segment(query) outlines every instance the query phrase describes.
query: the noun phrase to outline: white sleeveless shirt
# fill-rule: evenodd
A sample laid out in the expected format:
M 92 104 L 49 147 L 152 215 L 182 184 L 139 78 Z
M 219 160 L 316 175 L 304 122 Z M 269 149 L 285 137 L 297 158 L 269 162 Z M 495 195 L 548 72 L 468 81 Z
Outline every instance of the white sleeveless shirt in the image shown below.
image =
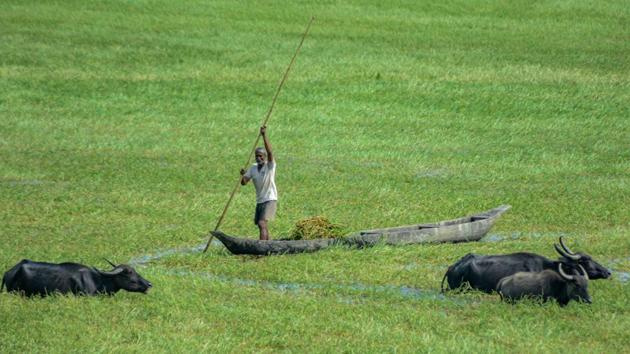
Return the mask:
M 276 165 L 275 160 L 265 163 L 259 171 L 257 164 L 253 164 L 247 171 L 244 176 L 253 181 L 256 191 L 256 202 L 257 204 L 266 202 L 272 200 L 277 200 L 277 191 L 275 183 L 275 175 Z

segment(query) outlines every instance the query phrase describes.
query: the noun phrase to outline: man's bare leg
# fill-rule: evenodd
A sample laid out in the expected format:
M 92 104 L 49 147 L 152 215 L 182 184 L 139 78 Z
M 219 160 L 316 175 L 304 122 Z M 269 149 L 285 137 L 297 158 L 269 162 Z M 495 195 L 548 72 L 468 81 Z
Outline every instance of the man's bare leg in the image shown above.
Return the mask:
M 260 235 L 260 240 L 269 240 L 269 233 L 266 220 L 259 220 L 258 224 Z

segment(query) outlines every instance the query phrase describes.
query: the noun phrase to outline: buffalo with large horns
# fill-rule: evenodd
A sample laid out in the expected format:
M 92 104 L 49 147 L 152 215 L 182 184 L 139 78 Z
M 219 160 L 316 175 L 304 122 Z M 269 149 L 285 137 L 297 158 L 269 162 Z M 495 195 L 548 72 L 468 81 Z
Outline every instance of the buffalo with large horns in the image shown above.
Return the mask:
M 591 279 L 605 279 L 611 275 L 610 271 L 598 263 L 585 253 L 571 251 L 564 243 L 562 237 L 559 238 L 560 246 L 554 243 L 554 248 L 560 255 L 559 260 L 552 260 L 537 254 L 526 252 L 522 252 L 504 255 L 480 255 L 469 253 L 449 267 L 442 280 L 441 288 L 444 293 L 444 281 L 447 280 L 448 289 L 456 289 L 467 283 L 471 288 L 490 293 L 496 290 L 496 286 L 500 279 L 518 272 L 540 272 L 548 269 L 554 271 L 558 270 L 558 266 L 561 262 L 569 274 L 579 274 L 578 266 L 582 267 Z
M 559 263 L 557 271 L 549 270 L 544 270 L 540 272 L 521 272 L 502 278 L 497 285 L 497 291 L 504 301 L 513 303 L 514 301 L 526 298 L 541 298 L 544 303 L 552 298 L 557 300 L 560 306 L 565 306 L 572 300 L 581 301 L 591 304 L 591 298 L 588 292 L 588 275 L 582 266 L 578 266 L 582 273 L 581 275 L 572 275 L 566 274 L 563 270 L 562 263 Z

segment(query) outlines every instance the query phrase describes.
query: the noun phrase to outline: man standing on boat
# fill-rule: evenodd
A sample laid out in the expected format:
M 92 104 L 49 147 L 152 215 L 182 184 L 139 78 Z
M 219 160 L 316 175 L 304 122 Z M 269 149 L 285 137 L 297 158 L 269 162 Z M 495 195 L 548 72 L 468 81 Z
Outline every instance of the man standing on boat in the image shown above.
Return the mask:
M 269 240 L 269 234 L 267 222 L 275 217 L 277 205 L 277 192 L 275 182 L 275 172 L 276 166 L 271 147 L 266 132 L 266 126 L 260 127 L 260 133 L 263 139 L 264 144 L 264 148 L 260 147 L 256 148 L 255 153 L 255 157 L 256 163 L 251 166 L 247 171 L 241 168 L 241 185 L 245 185 L 252 179 L 256 190 L 256 206 L 254 218 L 254 223 L 258 226 L 260 233 L 260 240 Z

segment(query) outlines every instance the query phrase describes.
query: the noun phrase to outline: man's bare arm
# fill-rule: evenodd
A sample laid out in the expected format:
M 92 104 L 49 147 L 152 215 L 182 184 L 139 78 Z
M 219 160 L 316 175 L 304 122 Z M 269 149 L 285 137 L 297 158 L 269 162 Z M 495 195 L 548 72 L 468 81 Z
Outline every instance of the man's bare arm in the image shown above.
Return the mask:
M 266 126 L 262 126 L 260 129 L 260 134 L 262 135 L 265 148 L 265 149 L 267 153 L 267 159 L 269 162 L 273 161 L 273 155 L 271 145 L 266 135 Z
M 241 178 L 241 182 L 240 180 L 241 185 L 246 185 L 249 181 L 251 179 L 245 176 L 246 171 L 243 169 L 240 170 Z

